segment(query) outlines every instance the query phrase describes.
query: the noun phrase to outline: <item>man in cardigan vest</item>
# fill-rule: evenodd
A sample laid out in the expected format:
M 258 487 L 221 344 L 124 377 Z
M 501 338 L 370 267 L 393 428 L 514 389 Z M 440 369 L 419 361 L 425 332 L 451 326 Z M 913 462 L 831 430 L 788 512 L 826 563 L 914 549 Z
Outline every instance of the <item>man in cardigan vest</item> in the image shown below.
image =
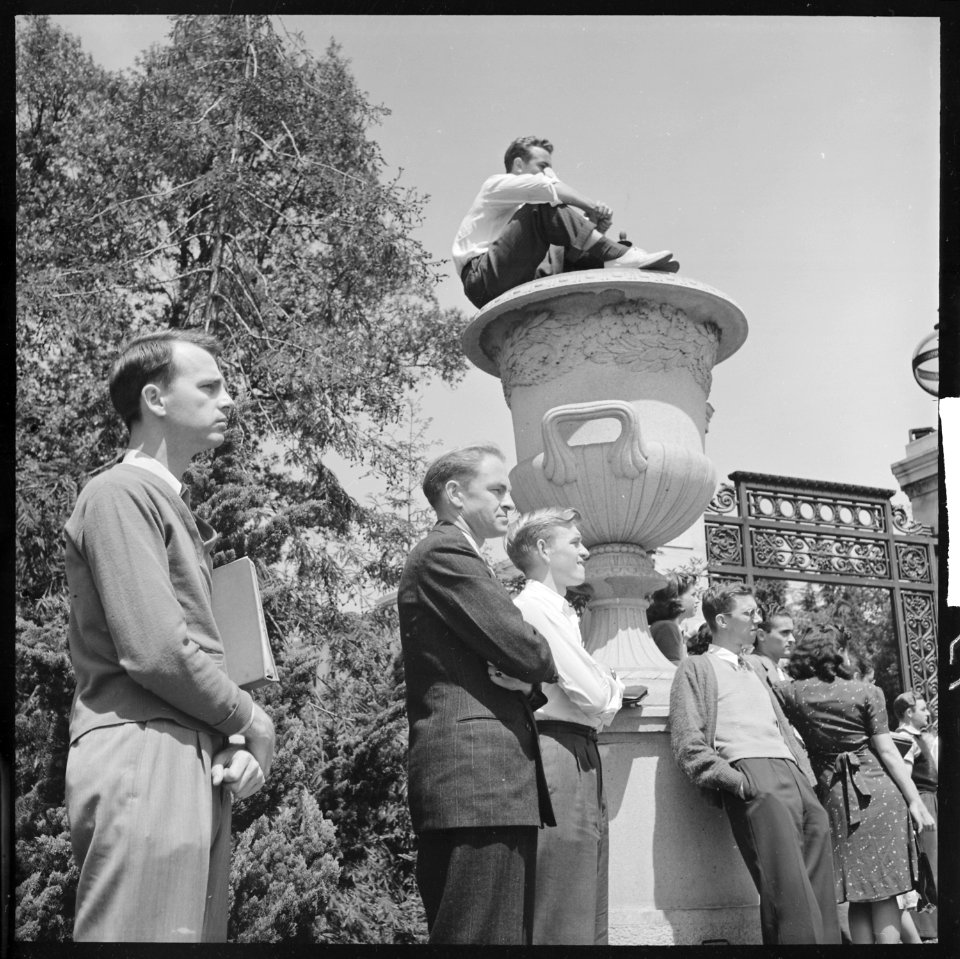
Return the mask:
M 936 821 L 938 817 L 938 800 L 937 796 L 939 747 L 938 737 L 930 732 L 931 716 L 926 701 L 915 693 L 909 691 L 899 695 L 894 701 L 893 705 L 899 724 L 892 736 L 904 760 L 910 767 L 912 777 L 922 801 Z M 937 909 L 933 909 L 915 914 L 914 923 L 922 939 L 933 939 L 938 937 Z M 925 830 L 919 834 L 919 843 L 928 856 L 935 881 L 938 881 L 938 845 L 935 832 Z
M 66 527 L 66 573 L 71 599 L 68 641 L 77 684 L 70 719 L 71 744 L 66 767 L 66 801 L 74 855 L 79 866 L 74 941 L 224 941 L 227 929 L 231 796 L 246 797 L 260 788 L 273 760 L 274 728 L 269 716 L 223 670 L 223 646 L 211 610 L 213 528 L 190 512 L 180 478 L 194 455 L 222 444 L 232 403 L 217 364 L 217 341 L 198 332 L 170 330 L 134 339 L 115 362 L 110 379 L 111 400 L 130 431 L 129 447 L 121 462 L 92 479 L 83 489 Z
M 679 664 L 670 692 L 671 748 L 682 771 L 698 786 L 707 791 L 724 807 L 738 846 L 760 896 L 761 926 L 764 944 L 840 943 L 840 933 L 836 908 L 829 820 L 800 767 L 800 746 L 758 670 L 749 664 L 748 654 L 760 616 L 752 592 L 744 585 L 735 583 L 708 589 L 701 603 L 713 641 L 704 655 L 689 657 Z
M 428 467 L 422 488 L 439 521 L 409 555 L 399 583 L 398 602 L 409 727 L 408 792 L 413 828 L 418 838 L 417 881 L 425 909 L 431 943 L 528 944 L 531 936 L 537 832 L 541 824 L 555 825 L 544 777 L 532 709 L 545 701 L 538 684 L 558 680 L 548 642 L 526 622 L 480 553 L 484 540 L 505 534 L 512 504 L 508 474 L 502 453 L 494 446 L 473 446 L 442 455 Z

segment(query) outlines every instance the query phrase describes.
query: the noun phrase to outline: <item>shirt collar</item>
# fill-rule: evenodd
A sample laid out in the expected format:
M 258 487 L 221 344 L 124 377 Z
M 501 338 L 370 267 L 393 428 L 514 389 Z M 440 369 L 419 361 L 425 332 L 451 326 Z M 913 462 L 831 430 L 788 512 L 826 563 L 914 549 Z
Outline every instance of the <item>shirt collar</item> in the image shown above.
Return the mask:
M 128 449 L 125 453 L 122 460 L 123 464 L 132 465 L 147 470 L 168 484 L 177 496 L 181 495 L 184 489 L 183 484 L 157 459 L 136 449 Z
M 563 596 L 539 581 L 527 579 L 524 588 L 524 592 L 528 592 L 558 611 L 569 614 L 574 612 L 573 608 L 566 600 Z
M 736 653 L 724 647 L 711 643 L 706 651 L 712 654 L 738 668 L 750 668 L 745 659 L 741 660 L 741 657 Z M 750 653 L 750 647 L 744 647 L 743 655 L 744 657 Z
M 911 724 L 906 722 L 902 722 L 898 728 L 898 731 L 903 730 L 907 732 L 917 736 L 921 735 L 921 730 L 918 729 Z
M 476 540 L 466 523 L 459 517 L 451 523 L 465 536 L 471 546 L 480 557 L 486 563 L 486 559 L 483 555 L 481 547 Z

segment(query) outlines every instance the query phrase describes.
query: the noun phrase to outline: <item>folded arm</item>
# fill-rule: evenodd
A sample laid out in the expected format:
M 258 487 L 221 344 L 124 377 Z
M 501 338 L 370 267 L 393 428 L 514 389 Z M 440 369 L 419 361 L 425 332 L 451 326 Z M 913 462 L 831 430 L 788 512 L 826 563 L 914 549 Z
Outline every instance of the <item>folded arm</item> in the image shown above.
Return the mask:
M 502 585 L 492 577 L 482 560 L 464 540 L 464 544 L 440 543 L 425 558 L 420 581 L 425 597 L 445 622 L 451 626 L 465 645 L 507 675 L 527 683 L 556 682 L 557 674 L 549 646 L 544 638 L 525 622 Z
M 551 621 L 548 614 L 542 609 L 531 604 L 520 607 L 525 620 L 547 639 L 556 665 L 559 677 L 557 683 L 571 701 L 587 716 L 609 722 L 622 705 L 623 684 L 607 668 L 602 666 L 581 647 L 575 646 L 559 632 L 561 627 Z
M 104 616 L 121 665 L 131 679 L 183 713 L 226 734 L 237 732 L 256 719 L 253 701 L 189 635 L 183 609 L 172 584 L 162 518 L 154 505 L 123 488 L 111 488 L 89 502 L 85 516 L 82 550 L 103 608 Z
M 613 212 L 607 205 L 593 200 L 555 176 L 542 173 L 538 174 L 508 174 L 499 176 L 488 182 L 485 200 L 490 203 L 516 204 L 537 203 L 565 204 L 580 210 L 597 225 L 600 232 L 604 232 L 612 222 Z

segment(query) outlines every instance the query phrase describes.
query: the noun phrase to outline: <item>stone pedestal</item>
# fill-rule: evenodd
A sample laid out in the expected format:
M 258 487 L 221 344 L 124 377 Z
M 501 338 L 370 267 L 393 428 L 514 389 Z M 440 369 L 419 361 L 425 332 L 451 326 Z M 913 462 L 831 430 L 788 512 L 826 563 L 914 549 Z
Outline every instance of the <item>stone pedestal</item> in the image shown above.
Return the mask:
M 761 942 L 757 893 L 741 858 L 723 810 L 708 804 L 680 771 L 671 755 L 666 716 L 653 717 L 638 709 L 624 709 L 601 735 L 601 752 L 610 823 L 609 919 L 611 944 L 696 945 L 709 940 L 725 940 L 732 944 L 749 944 Z
M 905 449 L 905 458 L 892 464 L 891 469 L 900 487 L 910 499 L 912 517 L 915 522 L 930 527 L 936 536 L 939 520 L 938 431 L 934 430 L 909 441 Z
M 747 334 L 746 320 L 738 307 L 717 290 L 675 275 L 628 270 L 600 270 L 549 277 L 516 288 L 481 309 L 464 333 L 463 348 L 474 365 L 500 378 L 513 421 L 518 463 L 511 475 L 514 500 L 522 511 L 548 505 L 573 506 L 581 512 L 591 598 L 581 626 L 587 648 L 597 659 L 614 667 L 630 688 L 647 687 L 641 708 L 623 710 L 601 737 L 611 824 L 611 943 L 759 942 L 757 897 L 722 812 L 707 805 L 676 767 L 669 750 L 668 693 L 675 670 L 654 645 L 646 619 L 647 595 L 664 582 L 651 561 L 655 550 L 698 521 L 717 488 L 717 474 L 703 450 L 712 367 L 740 348 Z

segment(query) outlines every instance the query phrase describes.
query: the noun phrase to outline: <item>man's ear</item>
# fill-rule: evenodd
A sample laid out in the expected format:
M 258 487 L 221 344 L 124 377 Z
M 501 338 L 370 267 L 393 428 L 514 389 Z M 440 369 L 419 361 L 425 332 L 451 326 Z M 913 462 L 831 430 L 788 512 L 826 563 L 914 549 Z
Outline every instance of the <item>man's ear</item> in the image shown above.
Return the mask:
M 165 416 L 165 407 L 163 399 L 163 394 L 159 386 L 154 383 L 148 383 L 142 389 L 140 395 L 141 400 L 148 411 L 159 417 Z
M 444 486 L 445 493 L 450 503 L 460 509 L 463 505 L 461 484 L 455 479 L 450 479 Z
M 510 173 L 519 175 L 525 162 L 521 157 L 515 157 L 512 162 Z

